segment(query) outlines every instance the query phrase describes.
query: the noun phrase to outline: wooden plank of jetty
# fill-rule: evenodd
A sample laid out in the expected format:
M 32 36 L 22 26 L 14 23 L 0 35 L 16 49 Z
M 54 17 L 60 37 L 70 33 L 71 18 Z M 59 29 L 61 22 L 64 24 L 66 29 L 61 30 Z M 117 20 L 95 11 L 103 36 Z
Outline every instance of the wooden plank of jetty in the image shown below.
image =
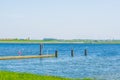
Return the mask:
M 34 55 L 22 56 L 8 56 L 0 57 L 0 60 L 6 60 L 17 59 L 21 59 L 34 58 L 50 58 L 55 57 L 54 53 L 53 55 Z

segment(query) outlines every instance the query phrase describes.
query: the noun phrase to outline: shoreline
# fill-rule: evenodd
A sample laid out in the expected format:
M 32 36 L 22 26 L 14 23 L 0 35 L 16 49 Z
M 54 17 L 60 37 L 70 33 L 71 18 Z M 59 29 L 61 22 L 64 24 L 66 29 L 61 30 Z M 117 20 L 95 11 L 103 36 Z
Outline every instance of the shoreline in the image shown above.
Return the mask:
M 114 44 L 112 45 L 116 44 L 120 45 L 120 43 L 84 43 L 72 42 L 66 42 L 68 43 L 64 42 L 59 42 L 61 43 L 57 42 L 43 42 L 45 43 L 41 42 L 40 43 L 38 42 L 0 42 L 0 44 L 112 44 L 110 45 Z
M 47 75 L 42 75 L 30 73 L 24 72 L 20 72 L 6 71 L 0 70 L 0 80 L 10 80 L 8 79 L 13 80 L 23 80 L 21 79 L 28 80 L 43 80 L 41 79 L 48 80 L 94 80 L 91 78 L 69 78 L 57 76 Z M 23 77 L 20 77 L 21 76 Z
M 0 44 L 120 44 L 120 40 L 111 40 L 113 41 L 109 40 L 76 40 L 78 41 L 74 40 L 0 40 Z

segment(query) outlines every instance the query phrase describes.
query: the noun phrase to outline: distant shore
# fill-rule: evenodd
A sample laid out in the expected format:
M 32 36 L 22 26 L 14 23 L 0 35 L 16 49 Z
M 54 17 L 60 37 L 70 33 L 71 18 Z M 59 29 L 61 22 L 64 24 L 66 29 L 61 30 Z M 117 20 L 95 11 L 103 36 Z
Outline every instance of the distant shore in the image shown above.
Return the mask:
M 69 43 L 82 44 L 120 44 L 120 40 L 82 40 L 78 39 L 74 39 L 72 40 L 0 40 L 0 43 L 27 43 L 25 44 L 29 43 L 27 44 L 31 43 L 35 44 L 44 43 L 57 43 L 61 44 L 62 43 L 67 43 L 65 44 Z

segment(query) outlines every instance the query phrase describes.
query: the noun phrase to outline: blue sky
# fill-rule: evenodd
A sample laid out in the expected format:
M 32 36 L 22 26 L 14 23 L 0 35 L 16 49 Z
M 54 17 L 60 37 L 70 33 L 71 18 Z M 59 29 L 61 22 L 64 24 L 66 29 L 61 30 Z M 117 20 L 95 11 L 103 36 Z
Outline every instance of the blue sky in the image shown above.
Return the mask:
M 0 0 L 0 38 L 25 38 L 29 37 L 32 39 L 54 38 L 63 39 L 120 39 L 120 0 Z

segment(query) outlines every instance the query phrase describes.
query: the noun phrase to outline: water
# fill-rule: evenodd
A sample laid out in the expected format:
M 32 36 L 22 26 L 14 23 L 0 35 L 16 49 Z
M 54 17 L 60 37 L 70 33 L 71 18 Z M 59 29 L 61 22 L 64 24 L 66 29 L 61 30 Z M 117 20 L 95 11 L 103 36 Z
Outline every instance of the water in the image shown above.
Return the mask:
M 120 80 L 120 45 L 118 44 L 45 44 L 44 46 L 43 53 L 46 54 L 52 54 L 56 51 L 54 50 L 58 50 L 59 53 L 58 58 L 54 58 L 34 59 L 28 59 L 10 60 L 0 60 L 0 70 L 18 71 L 21 72 L 27 72 L 44 75 L 49 75 L 65 77 L 76 78 L 82 78 L 87 77 L 94 78 L 102 80 Z M 39 44 L 0 44 L 0 56 L 16 56 L 18 55 L 18 51 L 22 51 L 22 55 L 38 55 L 39 53 Z M 74 57 L 71 57 L 70 52 L 71 49 L 74 49 Z M 88 51 L 88 56 L 84 56 L 84 49 L 87 49 Z

